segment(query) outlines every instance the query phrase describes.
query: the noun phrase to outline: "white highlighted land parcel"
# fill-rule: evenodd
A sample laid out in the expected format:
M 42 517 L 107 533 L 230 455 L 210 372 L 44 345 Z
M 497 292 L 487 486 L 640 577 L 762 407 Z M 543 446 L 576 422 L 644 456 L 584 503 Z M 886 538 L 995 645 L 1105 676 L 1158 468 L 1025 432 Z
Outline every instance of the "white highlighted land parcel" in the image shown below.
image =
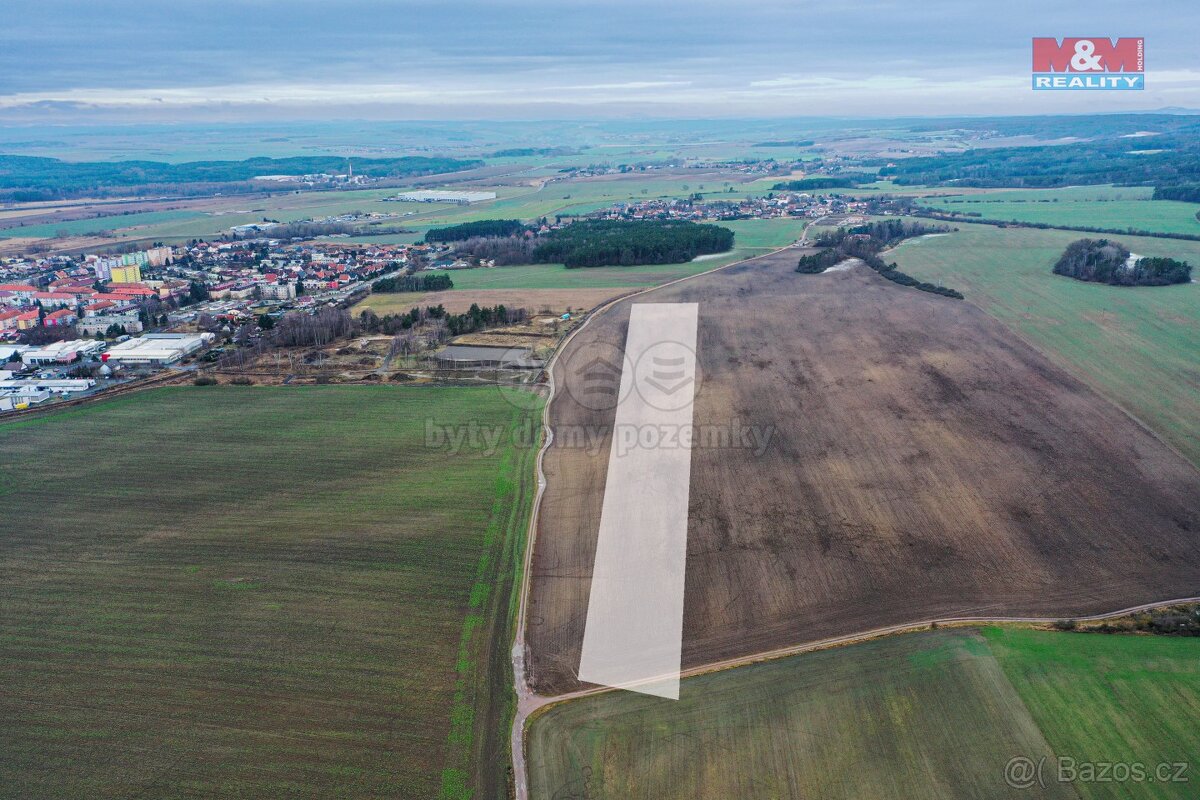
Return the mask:
M 617 407 L 578 677 L 584 681 L 678 700 L 679 693 L 693 409 L 696 380 L 697 303 L 631 305 L 620 394 L 623 399 Z

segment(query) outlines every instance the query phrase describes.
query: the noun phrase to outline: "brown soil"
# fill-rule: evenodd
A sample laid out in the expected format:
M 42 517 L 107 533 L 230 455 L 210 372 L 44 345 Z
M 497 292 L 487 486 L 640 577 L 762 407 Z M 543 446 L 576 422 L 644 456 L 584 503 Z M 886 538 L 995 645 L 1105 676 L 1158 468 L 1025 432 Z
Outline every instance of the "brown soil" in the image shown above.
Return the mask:
M 567 425 L 611 427 L 614 411 L 589 411 L 571 395 L 593 353 L 622 346 L 631 302 L 699 302 L 699 381 L 694 424 L 775 426 L 765 452 L 731 448 L 697 448 L 692 454 L 683 662 L 688 667 L 896 623 L 961 615 L 1073 616 L 1200 594 L 1200 472 L 1111 404 L 1059 369 L 973 305 L 890 284 L 865 267 L 816 277 L 796 274 L 794 249 L 625 300 L 598 316 L 568 344 L 554 367 L 558 390 L 549 412 L 557 442 L 545 455 L 547 486 L 538 523 L 528 624 L 532 686 L 542 693 L 574 690 L 609 449 L 608 437 L 592 450 L 570 446 Z

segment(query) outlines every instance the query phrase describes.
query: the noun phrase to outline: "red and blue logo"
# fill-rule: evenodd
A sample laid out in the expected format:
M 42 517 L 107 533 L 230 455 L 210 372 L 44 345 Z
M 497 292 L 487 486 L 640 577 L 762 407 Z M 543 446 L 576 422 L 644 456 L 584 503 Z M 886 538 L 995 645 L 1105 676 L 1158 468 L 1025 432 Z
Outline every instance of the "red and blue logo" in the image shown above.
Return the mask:
M 1112 40 L 1107 37 L 1047 38 L 1033 38 L 1033 65 L 1032 86 L 1033 90 L 1144 90 L 1144 39 L 1140 37 L 1128 37 Z

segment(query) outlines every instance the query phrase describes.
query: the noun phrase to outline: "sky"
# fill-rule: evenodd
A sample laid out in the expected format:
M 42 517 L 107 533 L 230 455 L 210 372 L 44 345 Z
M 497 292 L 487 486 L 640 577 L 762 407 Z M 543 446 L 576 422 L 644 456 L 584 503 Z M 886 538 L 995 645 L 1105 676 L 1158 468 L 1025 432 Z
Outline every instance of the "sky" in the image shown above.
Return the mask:
M 861 116 L 1074 113 L 1200 106 L 1200 4 L 1195 0 L 1071 1 L 877 0 L 601 0 L 154 0 L 5 0 L 0 36 L 0 122 L 321 119 L 474 119 Z M 1031 37 L 1103 36 L 1145 36 L 1148 86 L 1144 92 L 1032 92 L 1030 86 Z

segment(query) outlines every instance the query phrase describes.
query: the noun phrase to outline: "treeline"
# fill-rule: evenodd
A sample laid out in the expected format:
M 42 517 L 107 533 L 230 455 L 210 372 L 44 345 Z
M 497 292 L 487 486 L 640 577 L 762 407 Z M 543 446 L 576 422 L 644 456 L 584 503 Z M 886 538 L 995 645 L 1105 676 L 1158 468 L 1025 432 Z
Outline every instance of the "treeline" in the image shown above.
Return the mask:
M 1048 188 L 1087 184 L 1109 184 L 1171 187 L 1200 182 L 1200 138 L 1195 134 L 1199 127 L 1188 133 L 1172 133 L 1153 137 L 1151 146 L 1143 139 L 1120 138 L 1064 145 L 969 150 L 962 153 L 911 158 L 892 164 L 880 159 L 869 162 L 880 167 L 879 177 L 888 177 L 902 185 L 946 185 L 984 187 Z
M 802 179 L 780 182 L 773 185 L 772 189 L 778 191 L 802 191 L 837 188 L 855 188 L 860 184 L 846 177 L 812 177 Z
M 1151 199 L 1160 200 L 1170 200 L 1200 203 L 1200 183 L 1191 183 L 1172 186 L 1157 186 Z
M 801 257 L 796 271 L 805 274 L 818 274 L 839 263 L 847 257 L 839 249 L 829 248 L 814 254 L 806 255 Z
M 350 335 L 354 329 L 354 323 L 351 315 L 345 310 L 325 307 L 311 314 L 300 312 L 288 312 L 275 325 L 270 334 L 270 343 L 276 346 L 306 347 L 310 346 L 321 347 Z
M 149 161 L 92 162 L 65 162 L 55 158 L 3 155 L 0 159 L 0 190 L 33 191 L 43 196 L 49 194 L 56 198 L 113 187 L 202 183 L 214 184 L 244 182 L 264 174 L 340 174 L 346 172 L 347 158 L 331 156 L 305 156 L 282 158 L 257 157 L 240 161 L 198 161 L 175 164 Z M 419 156 L 406 156 L 395 158 L 354 158 L 353 165 L 356 174 L 377 178 L 406 177 L 463 170 L 482 165 L 483 161 Z
M 1132 260 L 1130 251 L 1120 243 L 1105 239 L 1081 239 L 1070 244 L 1053 268 L 1054 273 L 1083 281 L 1103 283 L 1116 286 L 1158 286 L 1189 282 L 1191 278 L 1191 267 L 1188 263 L 1169 258 L 1149 257 Z
M 550 232 L 540 238 L 533 252 L 533 261 L 540 263 L 563 263 L 570 268 L 688 262 L 699 255 L 724 252 L 733 247 L 734 235 L 728 228 L 679 220 L 583 220 Z
M 478 237 L 506 237 L 519 235 L 528 230 L 527 226 L 519 220 L 511 219 L 494 219 L 468 222 L 441 228 L 432 228 L 425 233 L 425 241 L 430 243 L 437 242 L 456 242 Z
M 923 291 L 956 299 L 964 299 L 961 292 L 944 286 L 918 280 L 899 270 L 896 263 L 885 263 L 879 253 L 907 238 L 949 230 L 943 227 L 933 227 L 899 219 L 890 219 L 823 233 L 815 241 L 817 246 L 826 248 L 823 252 L 802 257 L 795 271 L 806 274 L 818 273 L 848 258 L 858 258 L 889 281 Z
M 481 307 L 477 304 L 472 304 L 468 311 L 460 314 L 451 314 L 441 304 L 422 308 L 414 308 L 399 314 L 379 315 L 368 309 L 360 313 L 357 322 L 357 329 L 362 332 L 392 335 L 433 323 L 444 328 L 448 336 L 456 336 L 523 322 L 528 318 L 528 312 L 522 308 L 509 308 L 502 304 L 492 307 Z
M 1127 633 L 1140 632 L 1159 635 L 1190 637 L 1200 636 L 1200 606 L 1181 605 L 1134 614 L 1128 618 L 1110 621 L 1080 623 L 1072 619 L 1057 620 L 1054 627 L 1060 630 L 1094 633 Z
M 943 221 L 958 222 L 966 222 L 1003 227 L 1016 227 L 1038 229 L 1075 231 L 1089 233 L 1136 236 L 1193 241 L 1200 241 L 1200 235 L 1139 229 L 1131 227 L 1123 229 L 1076 225 L 1070 226 L 1047 223 L 987 218 L 974 212 L 952 213 L 933 208 L 914 206 L 910 213 L 921 217 Z
M 1194 130 L 1199 127 L 1195 116 L 1166 113 L 1118 113 L 1000 117 L 939 118 L 935 120 L 921 120 L 907 126 L 907 130 L 923 133 L 941 133 L 947 130 L 962 130 L 983 132 L 1005 136 L 1031 136 L 1046 140 L 1074 137 L 1085 139 L 1111 138 L 1144 132 L 1165 133 Z
M 446 321 L 447 327 L 451 335 L 455 336 L 492 328 L 519 323 L 527 319 L 527 311 L 522 308 L 516 309 L 508 308 L 502 304 L 492 307 L 481 307 L 476 304 L 472 304 L 467 312 L 462 314 L 446 314 Z
M 567 147 L 520 147 L 497 150 L 491 153 L 490 157 L 500 158 L 517 157 L 573 155 L 579 152 L 573 148 Z
M 404 313 L 380 315 L 369 309 L 362 310 L 357 319 L 357 327 L 359 331 L 367 333 L 393 335 L 419 327 L 428 323 L 432 320 L 443 320 L 448 316 L 444 306 L 440 305 L 421 308 L 415 307 Z
M 836 247 L 849 242 L 857 249 L 877 253 L 905 239 L 933 233 L 944 233 L 951 230 L 945 226 L 931 226 L 909 220 L 898 218 L 892 218 L 850 227 L 841 227 L 819 234 L 815 241 L 816 245 L 822 247 Z
M 491 260 L 498 266 L 505 266 L 531 263 L 537 242 L 533 239 L 520 236 L 505 236 L 501 237 L 472 237 L 455 243 L 455 253 L 462 257 L 472 257 L 479 260 Z
M 442 291 L 452 289 L 454 285 L 449 275 L 441 274 L 417 274 L 379 279 L 371 284 L 371 291 L 377 293 L 389 293 Z

